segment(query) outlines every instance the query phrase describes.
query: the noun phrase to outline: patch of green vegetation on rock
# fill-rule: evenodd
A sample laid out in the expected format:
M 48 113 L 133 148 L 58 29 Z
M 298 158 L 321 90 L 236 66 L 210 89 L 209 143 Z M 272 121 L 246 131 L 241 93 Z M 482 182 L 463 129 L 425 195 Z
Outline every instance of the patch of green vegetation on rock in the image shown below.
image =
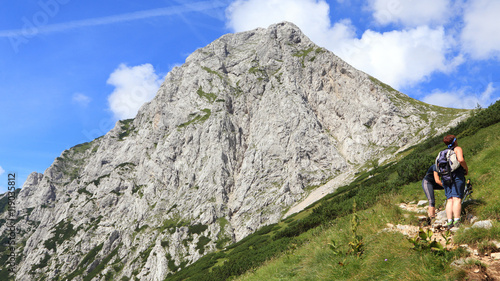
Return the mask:
M 91 153 L 95 153 L 99 146 L 96 141 L 97 139 L 93 141 L 79 144 L 64 151 L 59 158 L 58 156 L 54 162 L 53 166 L 61 172 L 66 176 L 64 180 L 69 177 L 69 180 L 64 182 L 64 186 L 70 183 L 74 180 L 77 179 L 80 173 L 80 169 L 85 163 L 89 157 Z
M 217 250 L 218 249 L 221 249 L 228 244 L 228 243 L 232 241 L 231 238 L 225 235 L 225 230 L 226 226 L 229 222 L 228 221 L 225 217 L 220 217 L 222 218 L 218 218 L 217 220 L 219 224 L 220 228 L 219 234 L 217 236 L 217 241 L 215 241 Z
M 172 219 L 168 219 L 164 221 L 162 225 L 159 229 L 159 231 L 161 234 L 164 230 L 169 229 L 175 229 L 175 228 L 177 225 L 178 220 Z
M 305 60 L 308 55 L 316 49 L 313 47 L 311 47 L 305 50 L 298 51 L 292 54 L 292 56 L 297 57 L 301 59 L 301 63 L 302 67 L 305 67 Z M 313 59 L 309 59 L 309 61 L 314 61 L 315 57 L 311 58 Z M 316 53 L 318 53 L 317 51 Z
M 201 68 L 211 74 L 213 74 L 217 76 L 221 79 L 223 80 L 224 78 L 220 73 L 211 69 L 207 67 L 203 67 Z
M 120 164 L 114 169 L 124 168 L 122 167 L 130 166 L 135 167 L 136 165 L 136 164 L 129 162 L 125 162 L 125 163 Z
M 91 194 L 84 186 L 83 188 L 81 188 L 77 190 L 78 194 L 86 194 L 90 196 L 92 196 L 92 192 Z
M 188 126 L 192 124 L 197 124 L 205 122 L 210 116 L 211 114 L 211 110 L 206 108 L 204 109 L 200 110 L 206 114 L 202 115 L 200 113 L 196 113 L 194 114 L 194 118 L 186 122 L 179 125 L 178 128 L 183 128 Z
M 32 265 L 30 272 L 30 273 L 34 273 L 37 269 L 41 269 L 46 267 L 48 264 L 49 259 L 50 261 L 50 255 L 47 253 L 46 252 L 44 258 L 42 258 L 38 264 L 34 265 Z
M 134 119 L 127 119 L 125 120 L 121 120 L 119 121 L 121 130 L 121 133 L 119 133 L 119 141 L 125 140 L 124 139 L 124 138 L 129 136 L 133 131 L 134 133 L 134 128 L 132 124 L 132 123 Z
M 268 74 L 264 70 L 259 67 L 252 67 L 249 69 L 249 73 L 251 74 L 255 74 L 266 75 Z
M 1 214 L 7 211 L 9 207 L 9 194 L 5 194 L 7 195 L 3 197 L 0 199 L 0 214 Z M 21 190 L 22 189 L 18 188 L 14 190 L 14 197 L 16 198 Z M 0 228 L 1 226 L 3 224 L 0 224 Z M 13 194 L 11 193 L 10 193 L 11 195 Z
M 44 242 L 44 246 L 49 250 L 53 249 L 55 251 L 58 244 L 62 244 L 65 240 L 69 239 L 75 235 L 76 235 L 77 231 L 73 228 L 73 224 L 69 221 L 65 222 L 66 221 L 62 220 L 54 227 L 54 236 Z
M 242 93 L 243 95 L 243 90 L 241 88 L 239 84 L 240 81 L 237 81 L 236 86 L 234 87 L 231 86 L 231 93 L 233 93 L 235 97 L 239 97 Z
M 397 92 L 396 90 L 387 84 L 384 83 L 374 77 L 370 76 L 369 75 L 369 79 L 375 84 L 381 87 L 385 90 L 389 92 Z
M 201 236 L 198 241 L 197 244 L 196 248 L 199 252 L 199 253 L 203 255 L 205 251 L 205 246 L 212 240 L 207 237 L 203 236 Z
M 84 152 L 92 147 L 92 143 L 91 142 L 87 142 L 85 143 L 79 144 L 71 148 L 74 150 L 74 153 L 84 153 Z
M 188 226 L 189 232 L 193 234 L 200 234 L 205 231 L 208 227 L 207 225 L 198 224 L 194 225 Z
M 200 86 L 197 91 L 198 96 L 202 97 L 200 98 L 205 98 L 209 103 L 213 103 L 217 98 L 217 95 L 214 93 L 209 93 L 205 92 L 202 90 L 202 86 Z
M 305 50 L 302 50 L 294 53 L 293 56 L 297 57 L 301 57 L 302 58 L 307 57 L 307 55 L 313 51 L 314 51 L 314 47 L 311 47 Z
M 96 186 L 99 186 L 101 180 L 110 176 L 110 174 L 106 174 L 106 175 L 101 176 L 95 180 L 91 182 Z
M 138 193 L 142 199 L 143 194 L 142 189 L 147 185 L 135 185 L 134 183 L 134 187 L 132 189 L 132 194 Z
M 122 244 L 119 245 L 101 261 L 98 265 L 83 278 L 84 281 L 90 281 L 104 270 L 105 266 L 109 263 L 114 256 L 118 254 L 118 251 Z
M 90 229 L 94 228 L 94 229 L 98 227 L 99 224 L 103 217 L 102 215 L 101 215 L 96 218 L 92 217 L 90 220 L 90 224 L 85 230 L 85 231 L 89 231 Z

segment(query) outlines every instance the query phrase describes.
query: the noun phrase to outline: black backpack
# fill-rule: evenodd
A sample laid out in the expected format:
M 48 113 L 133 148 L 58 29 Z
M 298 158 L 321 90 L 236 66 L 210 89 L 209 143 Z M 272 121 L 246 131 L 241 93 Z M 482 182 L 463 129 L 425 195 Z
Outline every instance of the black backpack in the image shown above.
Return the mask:
M 453 149 L 447 148 L 439 153 L 436 159 L 435 163 L 438 174 L 442 177 L 443 185 L 450 185 L 454 180 L 455 175 L 454 171 L 460 167 L 460 161 L 459 163 L 455 153 Z

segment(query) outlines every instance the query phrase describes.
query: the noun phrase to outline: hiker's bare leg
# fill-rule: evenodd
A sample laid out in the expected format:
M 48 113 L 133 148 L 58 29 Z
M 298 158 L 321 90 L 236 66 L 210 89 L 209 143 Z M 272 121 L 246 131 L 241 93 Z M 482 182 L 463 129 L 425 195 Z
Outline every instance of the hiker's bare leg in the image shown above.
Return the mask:
M 429 205 L 428 210 L 428 216 L 431 218 L 435 217 L 435 207 L 430 207 Z
M 453 217 L 456 218 L 460 218 L 461 212 L 461 199 L 457 197 L 452 197 L 453 205 Z
M 453 204 L 452 199 L 454 198 L 449 198 L 451 199 L 447 199 L 446 208 L 446 215 L 448 220 L 454 219 L 453 218 Z

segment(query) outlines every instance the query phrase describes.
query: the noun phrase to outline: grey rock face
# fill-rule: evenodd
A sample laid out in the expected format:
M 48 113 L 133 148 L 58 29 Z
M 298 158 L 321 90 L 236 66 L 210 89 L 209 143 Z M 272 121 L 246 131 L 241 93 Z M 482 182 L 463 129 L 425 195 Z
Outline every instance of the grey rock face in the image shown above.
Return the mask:
M 424 206 L 429 202 L 426 200 L 420 200 L 417 204 L 417 206 L 421 207 L 419 206 Z
M 103 276 L 107 274 L 118 280 L 123 276 L 135 276 L 141 280 L 160 280 L 207 253 L 239 240 L 264 225 L 277 222 L 291 205 L 305 197 L 311 190 L 346 171 L 376 165 L 390 158 L 398 151 L 416 143 L 465 118 L 467 113 L 445 110 L 416 101 L 348 65 L 330 52 L 314 44 L 292 23 L 279 23 L 266 28 L 224 36 L 189 56 L 183 66 L 174 68 L 168 75 L 152 101 L 142 106 L 135 119 L 121 121 L 105 136 L 65 151 L 43 174 L 31 174 L 18 197 L 18 228 L 24 233 L 20 237 L 22 258 L 18 266 L 17 281 L 71 276 L 78 280 L 87 275 Z
M 483 220 L 485 221 L 481 221 L 475 222 L 472 227 L 473 228 L 482 228 L 489 229 L 493 226 L 491 220 Z

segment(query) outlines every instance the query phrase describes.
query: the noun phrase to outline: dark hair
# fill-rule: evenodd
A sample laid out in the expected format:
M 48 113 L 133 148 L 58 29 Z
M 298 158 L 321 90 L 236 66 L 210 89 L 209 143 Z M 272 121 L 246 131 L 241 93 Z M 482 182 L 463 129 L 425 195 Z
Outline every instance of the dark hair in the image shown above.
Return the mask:
M 443 138 L 443 142 L 448 146 L 453 145 L 454 141 L 456 140 L 456 136 L 454 135 L 448 135 Z

